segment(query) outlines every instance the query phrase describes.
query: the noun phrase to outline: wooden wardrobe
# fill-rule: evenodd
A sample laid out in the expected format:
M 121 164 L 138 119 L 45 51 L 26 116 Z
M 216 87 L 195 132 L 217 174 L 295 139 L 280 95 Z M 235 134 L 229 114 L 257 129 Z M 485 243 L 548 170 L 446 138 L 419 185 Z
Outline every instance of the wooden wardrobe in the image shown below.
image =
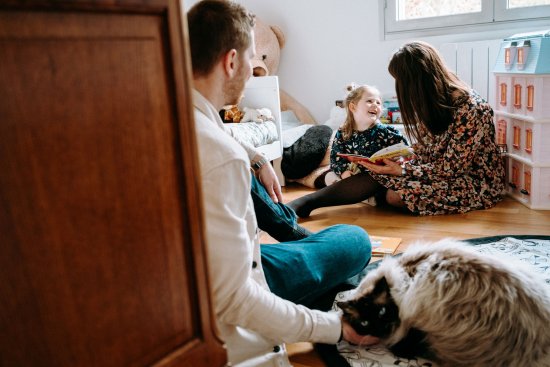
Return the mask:
M 0 366 L 53 366 L 60 367 L 91 366 L 224 366 L 227 355 L 216 337 L 209 298 L 199 180 L 191 94 L 190 61 L 183 4 L 175 0 L 47 1 L 3 1 L 0 5 Z

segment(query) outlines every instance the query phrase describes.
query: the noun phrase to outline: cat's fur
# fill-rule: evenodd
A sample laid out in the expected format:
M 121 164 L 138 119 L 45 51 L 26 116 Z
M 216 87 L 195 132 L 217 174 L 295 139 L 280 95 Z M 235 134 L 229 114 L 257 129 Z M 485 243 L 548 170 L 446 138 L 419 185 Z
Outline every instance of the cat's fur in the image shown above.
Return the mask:
M 378 336 L 395 354 L 405 356 L 422 355 L 437 362 L 442 366 L 508 366 L 550 367 L 550 287 L 530 270 L 519 264 L 511 264 L 510 260 L 476 252 L 461 242 L 447 239 L 434 244 L 411 246 L 401 257 L 384 259 L 380 266 L 365 277 L 355 292 L 352 300 L 338 303 L 345 317 L 358 333 Z

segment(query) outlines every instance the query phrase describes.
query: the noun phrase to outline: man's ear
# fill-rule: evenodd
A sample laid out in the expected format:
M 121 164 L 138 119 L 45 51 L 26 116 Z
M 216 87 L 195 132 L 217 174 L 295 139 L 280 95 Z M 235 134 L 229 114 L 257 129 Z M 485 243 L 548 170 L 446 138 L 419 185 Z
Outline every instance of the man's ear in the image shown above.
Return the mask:
M 223 64 L 223 69 L 227 77 L 232 78 L 235 74 L 238 65 L 237 64 L 238 53 L 236 49 L 232 49 L 225 53 L 222 60 Z

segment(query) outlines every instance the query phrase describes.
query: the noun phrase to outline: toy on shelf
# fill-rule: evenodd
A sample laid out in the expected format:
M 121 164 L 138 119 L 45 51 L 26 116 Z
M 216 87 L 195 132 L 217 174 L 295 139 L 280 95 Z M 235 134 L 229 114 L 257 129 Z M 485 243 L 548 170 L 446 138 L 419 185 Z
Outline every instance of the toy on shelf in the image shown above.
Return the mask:
M 221 118 L 224 123 L 240 123 L 243 117 L 243 111 L 241 111 L 237 105 L 227 105 L 222 107 L 222 108 L 219 112 Z
M 401 117 L 400 109 L 398 103 L 397 97 L 393 94 L 386 94 L 383 96 L 382 105 L 383 111 L 379 121 L 389 124 L 402 124 Z
M 496 85 L 495 122 L 498 144 L 505 147 L 507 162 L 507 193 L 530 208 L 550 210 L 550 145 L 546 140 L 550 135 L 550 30 L 517 34 L 503 40 L 495 66 L 493 70 Z

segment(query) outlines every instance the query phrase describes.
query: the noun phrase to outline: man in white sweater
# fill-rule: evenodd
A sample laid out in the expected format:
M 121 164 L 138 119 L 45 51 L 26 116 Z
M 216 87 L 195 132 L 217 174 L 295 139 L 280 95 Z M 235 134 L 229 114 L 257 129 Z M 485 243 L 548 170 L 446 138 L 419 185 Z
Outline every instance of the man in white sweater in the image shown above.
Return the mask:
M 228 359 L 232 366 L 290 366 L 283 343 L 304 341 L 334 344 L 343 338 L 353 343 L 369 344 L 375 342 L 375 338 L 357 335 L 347 323 L 343 322 L 339 313 L 314 310 L 317 300 L 363 270 L 370 260 L 371 246 L 367 233 L 357 226 L 341 225 L 333 226 L 301 240 L 269 245 L 259 245 L 257 222 L 251 196 L 250 160 L 244 149 L 224 131 L 218 112 L 223 105 L 237 103 L 252 72 L 251 60 L 254 55 L 253 17 L 239 4 L 223 0 L 203 0 L 188 11 L 188 24 L 193 65 L 195 121 L 199 152 L 207 239 L 208 260 L 215 313 L 218 327 L 227 349 Z

